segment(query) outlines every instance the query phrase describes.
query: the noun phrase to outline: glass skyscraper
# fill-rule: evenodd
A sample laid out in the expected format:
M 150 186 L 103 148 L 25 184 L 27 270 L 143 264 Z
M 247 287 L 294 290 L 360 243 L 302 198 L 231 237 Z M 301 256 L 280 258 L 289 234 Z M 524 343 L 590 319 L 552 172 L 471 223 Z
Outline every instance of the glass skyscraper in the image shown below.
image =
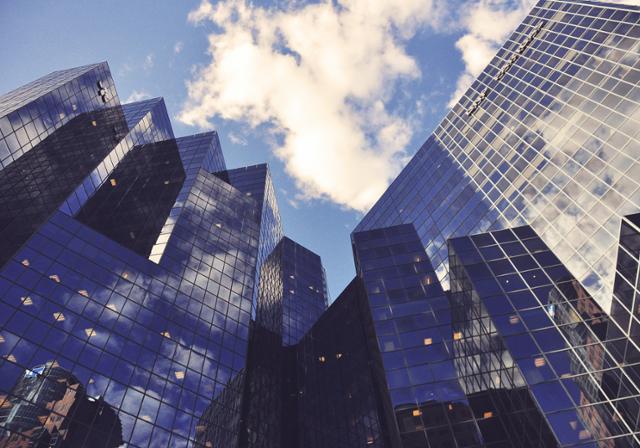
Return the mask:
M 0 446 L 207 446 L 207 434 L 217 434 L 217 440 L 235 440 L 243 427 L 245 384 L 258 375 L 248 375 L 249 340 L 253 338 L 261 267 L 277 246 L 285 247 L 283 266 L 304 280 L 306 290 L 287 296 L 287 304 L 306 319 L 288 319 L 296 335 L 308 328 L 327 305 L 324 273 L 319 257 L 289 239 L 284 239 L 273 187 L 266 165 L 227 170 L 215 131 L 175 139 L 162 98 L 121 105 L 106 62 L 53 73 L 0 97 L 0 357 Z
M 640 447 L 640 7 L 575 0 L 541 0 L 350 236 L 357 275 L 329 307 L 323 265 L 316 254 L 284 236 L 269 170 L 265 164 L 227 170 L 216 132 L 174 138 L 162 98 L 121 106 L 106 63 L 53 73 L 0 98 L 0 424 L 0 446 L 145 446 L 288 448 Z

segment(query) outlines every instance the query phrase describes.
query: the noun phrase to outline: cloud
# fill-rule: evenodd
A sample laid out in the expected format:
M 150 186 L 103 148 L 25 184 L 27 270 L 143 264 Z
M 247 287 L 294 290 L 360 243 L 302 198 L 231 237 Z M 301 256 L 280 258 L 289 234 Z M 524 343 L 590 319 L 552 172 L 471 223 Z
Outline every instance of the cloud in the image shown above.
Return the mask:
M 123 103 L 127 103 L 136 102 L 151 98 L 150 94 L 144 91 L 140 91 L 134 90 L 126 99 Z
M 249 145 L 245 137 L 234 132 L 229 132 L 228 137 L 231 142 L 232 143 L 236 145 L 245 146 Z
M 155 63 L 155 57 L 153 53 L 151 53 L 147 55 L 146 56 L 143 63 L 143 69 L 145 70 L 149 70 L 153 68 Z
M 175 54 L 177 54 L 181 53 L 184 48 L 184 43 L 181 41 L 177 41 L 179 42 L 176 42 L 173 49 Z
M 475 79 L 484 69 L 502 45 L 533 7 L 536 2 L 535 0 L 520 0 L 516 1 L 498 0 L 469 1 L 461 10 L 460 23 L 464 31 L 462 36 L 456 42 L 456 48 L 460 51 L 465 68 L 464 72 L 458 78 L 455 91 L 451 97 L 448 106 L 453 107 L 470 86 Z
M 294 180 L 304 199 L 327 199 L 348 208 L 363 211 L 371 206 L 401 169 L 407 158 L 406 147 L 411 139 L 417 122 L 396 94 L 399 87 L 422 76 L 417 63 L 406 51 L 406 44 L 420 28 L 441 26 L 443 10 L 437 0 L 409 0 L 400 2 L 385 0 L 349 0 L 290 6 L 284 9 L 267 9 L 237 0 L 227 0 L 214 5 L 206 1 L 188 15 L 192 23 L 213 22 L 216 30 L 209 37 L 210 64 L 198 69 L 188 84 L 188 98 L 179 115 L 181 122 L 207 128 L 214 117 L 246 123 L 251 126 L 268 125 L 276 136 L 274 151 Z

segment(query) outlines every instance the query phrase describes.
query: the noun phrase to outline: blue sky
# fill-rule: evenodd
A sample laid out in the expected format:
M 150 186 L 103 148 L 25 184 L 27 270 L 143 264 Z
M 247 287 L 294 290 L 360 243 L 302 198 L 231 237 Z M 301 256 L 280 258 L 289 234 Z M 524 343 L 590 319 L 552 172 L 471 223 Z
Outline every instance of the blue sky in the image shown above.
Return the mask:
M 354 274 L 349 234 L 366 210 L 443 117 L 449 103 L 480 70 L 531 5 L 530 1 L 470 1 L 408 0 L 395 2 L 358 0 L 329 3 L 266 4 L 260 1 L 250 6 L 234 0 L 212 5 L 195 1 L 42 1 L 0 3 L 0 58 L 3 68 L 0 83 L 1 94 L 51 71 L 106 60 L 110 66 L 121 100 L 164 96 L 177 137 L 212 128 L 218 129 L 228 168 L 266 162 L 270 163 L 286 235 L 321 255 L 326 268 L 331 296 L 335 299 Z

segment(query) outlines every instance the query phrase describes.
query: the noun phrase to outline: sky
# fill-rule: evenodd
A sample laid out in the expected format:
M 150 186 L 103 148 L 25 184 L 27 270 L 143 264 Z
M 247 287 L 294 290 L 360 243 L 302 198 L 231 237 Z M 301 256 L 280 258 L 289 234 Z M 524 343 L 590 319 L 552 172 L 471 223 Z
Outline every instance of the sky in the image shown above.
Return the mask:
M 349 234 L 451 107 L 535 3 L 529 0 L 362 0 L 245 2 L 236 0 L 204 1 L 111 0 L 107 2 L 67 0 L 36 0 L 28 2 L 0 2 L 0 28 L 1 94 L 55 70 L 107 60 L 122 103 L 163 95 L 177 137 L 215 128 L 218 132 L 228 168 L 269 162 L 286 235 L 323 257 L 331 299 L 335 299 L 355 274 Z

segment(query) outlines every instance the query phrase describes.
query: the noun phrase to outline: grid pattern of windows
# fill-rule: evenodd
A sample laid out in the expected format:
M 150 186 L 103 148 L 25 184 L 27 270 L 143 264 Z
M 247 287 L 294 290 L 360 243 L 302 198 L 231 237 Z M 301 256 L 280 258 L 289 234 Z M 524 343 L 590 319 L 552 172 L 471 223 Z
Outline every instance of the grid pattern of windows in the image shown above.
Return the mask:
M 463 383 L 476 390 L 506 389 L 515 391 L 522 385 L 526 386 L 547 423 L 556 441 L 552 446 L 587 446 L 632 447 L 640 443 L 637 420 L 637 412 L 640 396 L 638 369 L 632 357 L 627 358 L 629 363 L 621 363 L 624 354 L 616 351 L 622 341 L 629 351 L 630 339 L 616 331 L 617 325 L 588 294 L 531 227 L 526 226 L 450 240 L 451 291 L 460 333 L 457 350 L 460 364 L 465 364 Z
M 443 291 L 413 225 L 400 225 L 381 229 L 354 233 L 352 237 L 358 275 L 363 281 L 377 339 L 378 349 L 381 353 L 385 379 L 403 447 L 439 446 L 443 447 L 476 446 L 481 443 L 480 434 L 466 396 L 459 383 L 451 354 L 453 341 L 460 337 L 452 331 L 448 296 Z
M 623 216 L 637 211 L 640 206 L 640 13 L 639 7 L 563 0 L 542 0 L 535 7 L 382 197 L 358 226 L 357 231 L 403 223 L 413 222 L 445 288 L 448 282 L 446 238 L 497 229 L 530 224 L 605 310 L 609 309 L 613 287 L 618 230 Z
M 4 95 L 0 96 L 0 170 L 16 160 L 58 129 L 80 114 L 100 109 L 119 105 L 119 101 L 107 63 L 101 63 L 72 69 L 54 72 Z
M 75 446 L 193 446 L 211 431 L 237 435 L 241 402 L 224 398 L 241 396 L 247 353 L 263 207 L 256 200 L 211 173 L 226 169 L 215 132 L 174 140 L 163 99 L 107 108 L 88 103 L 40 143 L 66 149 L 64 157 L 78 157 L 71 149 L 91 138 L 104 145 L 88 144 L 79 151 L 96 159 L 93 165 L 73 173 L 70 163 L 38 164 L 67 179 L 40 221 L 31 220 L 30 235 L 12 249 L 0 272 L 0 441 L 4 444 L 67 444 Z M 98 226 L 95 218 L 103 205 L 111 211 L 137 208 L 121 226 L 140 229 L 155 247 L 162 246 L 161 256 L 149 259 L 105 236 L 113 229 Z M 146 193 L 145 187 L 167 179 L 156 176 L 168 169 L 179 174 L 177 198 L 164 201 L 162 211 L 154 205 L 160 196 Z M 33 149 L 0 171 L 2 176 L 43 151 Z M 83 85 L 78 79 L 93 72 L 80 71 L 55 89 L 70 89 Z M 48 178 L 31 165 L 27 167 L 35 186 L 42 187 Z M 137 213 L 145 209 L 163 230 L 150 230 Z M 133 186 L 115 200 L 112 191 L 142 177 L 145 185 Z M 102 234 L 73 218 L 79 210 Z M 106 121 L 104 114 L 116 114 L 117 127 Z M 64 107 L 67 99 L 55 97 L 54 106 Z M 99 64 L 95 70 L 107 70 L 106 64 Z M 271 208 L 278 223 L 277 208 Z M 24 107 L 41 102 L 37 98 Z

